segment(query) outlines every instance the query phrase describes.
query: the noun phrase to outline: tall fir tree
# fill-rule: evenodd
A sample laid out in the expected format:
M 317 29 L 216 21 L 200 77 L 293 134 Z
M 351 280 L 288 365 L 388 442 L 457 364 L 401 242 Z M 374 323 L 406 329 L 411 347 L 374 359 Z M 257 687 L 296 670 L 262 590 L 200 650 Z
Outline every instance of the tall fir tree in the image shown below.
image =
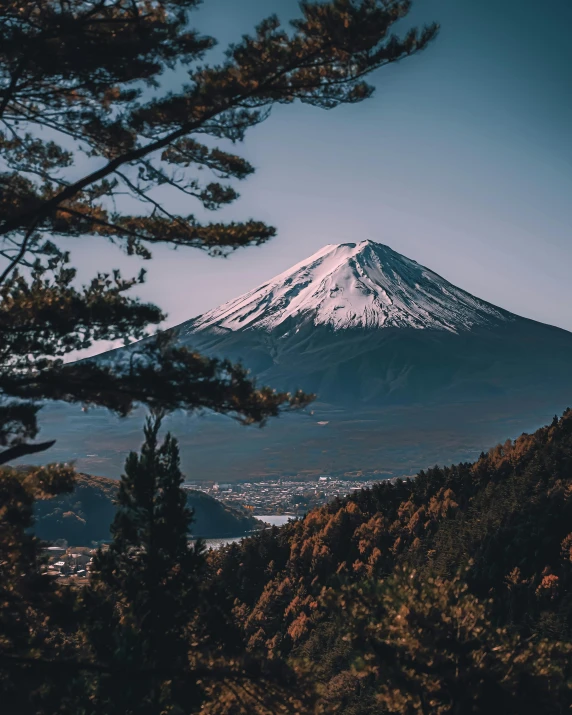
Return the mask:
M 161 444 L 157 437 L 162 420 L 156 416 L 147 420 L 144 441 L 140 454 L 132 452 L 127 458 L 117 498 L 117 513 L 112 526 L 112 541 L 108 548 L 100 548 L 95 557 L 90 586 L 85 590 L 79 610 L 92 669 L 90 686 L 83 680 L 89 706 L 81 696 L 70 702 L 96 713 L 124 715 L 168 712 L 239 713 L 298 712 L 302 703 L 294 673 L 279 658 L 271 665 L 246 652 L 242 639 L 238 642 L 230 611 L 218 600 L 216 591 L 209 587 L 203 543 L 199 540 L 189 541 L 193 515 L 187 505 L 176 440 L 168 433 Z M 221 632 L 221 625 L 226 623 L 226 633 Z
M 161 444 L 158 439 L 161 418 L 149 418 L 144 429 L 145 439 L 140 455 L 132 451 L 127 458 L 117 498 L 117 513 L 111 529 L 112 541 L 108 548 L 99 550 L 94 559 L 92 581 L 85 595 L 84 606 L 88 622 L 87 639 L 96 661 L 110 667 L 112 674 L 100 678 L 96 699 L 102 711 L 122 713 L 158 713 L 167 704 L 181 700 L 187 708 L 200 697 L 192 674 L 191 642 L 200 636 L 191 634 L 199 603 L 200 577 L 204 564 L 202 542 L 189 543 L 192 514 L 186 503 L 177 442 L 169 433 Z

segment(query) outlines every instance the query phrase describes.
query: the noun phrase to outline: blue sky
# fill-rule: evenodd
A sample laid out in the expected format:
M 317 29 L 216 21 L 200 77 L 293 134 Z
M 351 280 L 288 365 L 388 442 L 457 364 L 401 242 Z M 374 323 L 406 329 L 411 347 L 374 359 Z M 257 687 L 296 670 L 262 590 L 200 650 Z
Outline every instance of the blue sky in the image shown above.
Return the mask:
M 235 219 L 258 218 L 278 227 L 278 236 L 265 246 L 237 251 L 227 259 L 213 259 L 199 251 L 157 249 L 153 262 L 147 262 L 148 281 L 138 294 L 157 303 L 169 314 L 167 325 L 177 324 L 256 286 L 327 244 L 368 239 L 382 242 L 433 270 L 467 291 L 518 314 L 572 330 L 569 293 L 572 268 L 572 57 L 572 4 L 567 0 L 418 0 L 411 15 L 411 22 L 439 21 L 442 29 L 438 38 L 424 53 L 374 73 L 375 96 L 364 103 L 327 112 L 302 105 L 278 107 L 266 123 L 251 130 L 245 143 L 235 148 L 257 167 L 256 175 L 237 185 L 242 197 L 233 205 L 208 218 Z M 297 3 L 286 0 L 207 0 L 195 16 L 197 26 L 218 38 L 223 46 L 251 29 L 255 22 L 274 11 L 285 19 L 297 15 Z M 83 278 L 97 270 L 120 267 L 127 273 L 135 273 L 140 265 L 99 240 L 86 240 L 72 251 Z M 194 205 L 174 204 L 181 213 L 199 212 Z

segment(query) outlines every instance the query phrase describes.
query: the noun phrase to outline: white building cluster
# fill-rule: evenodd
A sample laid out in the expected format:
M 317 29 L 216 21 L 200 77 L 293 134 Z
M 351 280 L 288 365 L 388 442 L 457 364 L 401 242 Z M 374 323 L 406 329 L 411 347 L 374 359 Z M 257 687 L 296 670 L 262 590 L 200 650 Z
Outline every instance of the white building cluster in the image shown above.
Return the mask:
M 362 479 L 342 479 L 324 475 L 305 481 L 281 479 L 253 482 L 202 484 L 198 483 L 186 484 L 186 487 L 202 491 L 229 505 L 254 514 L 301 514 L 316 506 L 326 503 L 337 497 L 344 497 L 353 491 L 369 487 L 380 480 Z

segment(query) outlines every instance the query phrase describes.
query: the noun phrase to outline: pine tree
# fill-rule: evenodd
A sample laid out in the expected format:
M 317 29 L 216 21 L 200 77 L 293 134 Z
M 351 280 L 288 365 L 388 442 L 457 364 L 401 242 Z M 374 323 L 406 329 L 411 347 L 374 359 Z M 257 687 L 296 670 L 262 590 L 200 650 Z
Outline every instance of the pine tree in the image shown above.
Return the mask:
M 133 452 L 127 458 L 117 498 L 118 509 L 112 528 L 112 541 L 108 549 L 99 550 L 94 560 L 92 583 L 85 597 L 84 605 L 89 623 L 88 638 L 96 661 L 117 669 L 117 673 L 100 679 L 101 689 L 97 696 L 102 711 L 124 713 L 156 713 L 173 700 L 182 699 L 186 707 L 198 698 L 197 686 L 192 676 L 190 642 L 199 635 L 192 635 L 192 625 L 196 620 L 199 598 L 201 570 L 204 566 L 202 543 L 189 544 L 192 511 L 187 507 L 182 483 L 177 442 L 168 434 L 160 445 L 157 438 L 162 419 L 156 417 L 147 421 L 145 428 L 145 440 L 140 454 Z M 126 670 L 132 670 L 135 677 L 126 677 Z
M 146 421 L 145 440 L 140 454 L 132 452 L 127 458 L 117 500 L 118 509 L 112 528 L 112 541 L 108 548 L 99 550 L 94 560 L 92 582 L 83 595 L 80 616 L 91 665 L 91 685 L 84 688 L 89 695 L 89 707 L 81 696 L 72 701 L 75 707 L 87 707 L 98 713 L 125 715 L 132 713 L 186 712 L 241 713 L 298 711 L 301 693 L 296 693 L 294 673 L 279 660 L 271 664 L 259 660 L 236 647 L 230 613 L 219 607 L 216 591 L 208 587 L 204 546 L 201 541 L 189 542 L 193 513 L 187 506 L 182 483 L 177 442 L 169 433 L 160 445 L 157 437 L 162 420 L 157 416 Z M 228 623 L 226 635 L 221 639 L 221 625 Z

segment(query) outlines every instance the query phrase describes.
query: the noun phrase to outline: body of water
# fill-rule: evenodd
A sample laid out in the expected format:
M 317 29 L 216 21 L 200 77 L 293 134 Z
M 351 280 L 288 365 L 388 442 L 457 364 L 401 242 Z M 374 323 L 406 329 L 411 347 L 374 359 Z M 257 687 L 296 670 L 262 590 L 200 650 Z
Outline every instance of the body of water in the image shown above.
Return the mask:
M 296 516 L 292 515 L 256 515 L 256 518 L 273 526 L 280 526 L 288 522 L 289 520 L 297 518 Z
M 286 523 L 291 519 L 296 518 L 294 515 L 256 515 L 256 518 L 272 526 L 280 526 Z M 217 538 L 204 540 L 208 548 L 219 548 L 225 545 L 239 541 L 245 537 L 239 536 L 241 537 Z

